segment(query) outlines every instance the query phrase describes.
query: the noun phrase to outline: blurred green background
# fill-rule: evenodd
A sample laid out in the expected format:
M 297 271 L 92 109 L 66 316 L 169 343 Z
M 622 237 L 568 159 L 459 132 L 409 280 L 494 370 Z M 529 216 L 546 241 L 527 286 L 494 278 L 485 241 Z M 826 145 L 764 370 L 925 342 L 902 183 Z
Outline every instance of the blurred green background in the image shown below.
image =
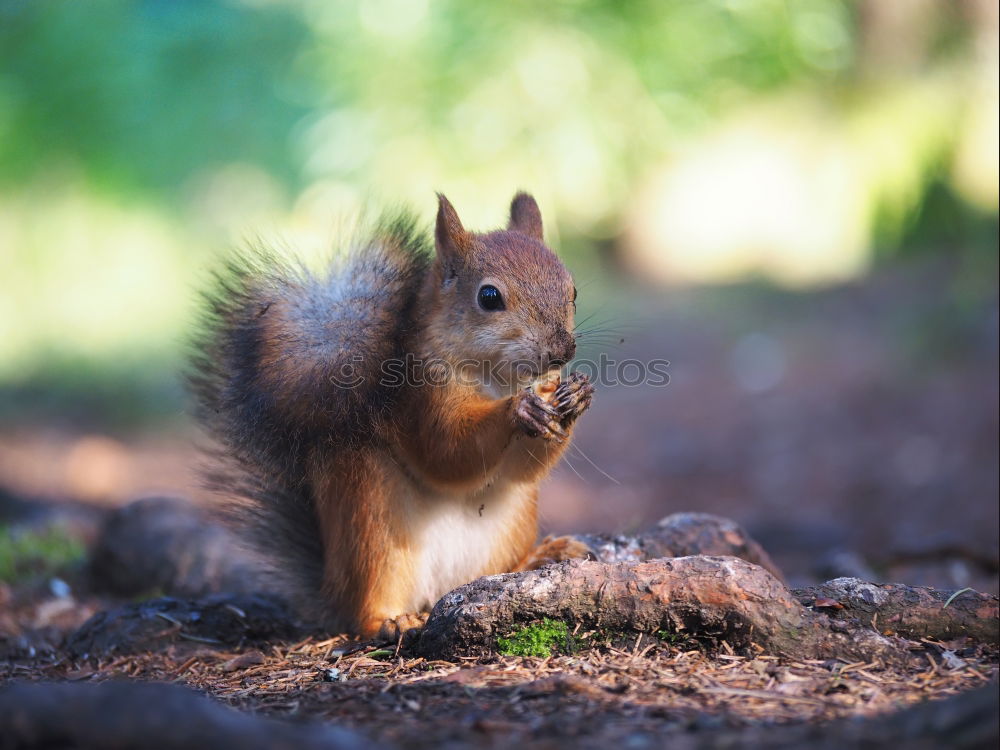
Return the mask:
M 44 415 L 118 421 L 181 413 L 183 400 L 176 377 L 198 287 L 220 251 L 258 236 L 312 252 L 332 243 L 341 220 L 371 202 L 408 203 L 429 222 L 437 189 L 451 196 L 469 227 L 495 227 L 515 189 L 531 189 L 542 205 L 552 243 L 579 268 L 621 268 L 669 286 L 761 279 L 783 287 L 814 288 L 858 278 L 889 258 L 920 252 L 964 258 L 972 278 L 991 278 L 996 264 L 998 184 L 997 3 L 908 0 L 681 0 L 470 3 L 422 0 L 62 0 L 0 0 L 0 416 L 13 421 Z
M 531 190 L 541 203 L 549 239 L 577 277 L 581 319 L 594 315 L 581 355 L 670 360 L 670 387 L 601 388 L 564 459 L 543 486 L 541 514 L 545 532 L 636 530 L 670 512 L 701 510 L 743 522 L 796 581 L 846 575 L 996 591 L 998 584 L 998 13 L 996 0 L 510 0 L 500 3 L 409 0 L 0 0 L 0 523 L 53 506 L 36 500 L 83 500 L 87 509 L 160 492 L 212 503 L 196 476 L 199 457 L 180 378 L 200 288 L 224 251 L 258 239 L 316 257 L 336 244 L 340 230 L 359 210 L 407 204 L 430 226 L 437 189 L 448 194 L 469 228 L 498 227 L 515 190 Z

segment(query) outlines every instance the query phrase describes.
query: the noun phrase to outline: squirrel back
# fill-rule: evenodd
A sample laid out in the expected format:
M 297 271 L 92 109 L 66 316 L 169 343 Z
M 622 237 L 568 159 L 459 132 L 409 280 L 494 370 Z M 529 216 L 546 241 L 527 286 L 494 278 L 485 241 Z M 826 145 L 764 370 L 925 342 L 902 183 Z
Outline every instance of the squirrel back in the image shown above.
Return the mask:
M 377 414 L 391 409 L 399 385 L 388 385 L 379 372 L 380 362 L 401 356 L 405 327 L 433 251 L 412 217 L 398 213 L 360 231 L 321 273 L 259 245 L 229 256 L 203 295 L 201 321 L 194 339 L 188 383 L 195 400 L 195 416 L 212 443 L 204 476 L 208 487 L 223 497 L 223 513 L 257 551 L 264 550 L 277 586 L 307 613 L 314 608 L 307 604 L 321 587 L 323 555 L 321 538 L 304 459 L 317 445 L 332 450 L 371 438 L 368 427 Z

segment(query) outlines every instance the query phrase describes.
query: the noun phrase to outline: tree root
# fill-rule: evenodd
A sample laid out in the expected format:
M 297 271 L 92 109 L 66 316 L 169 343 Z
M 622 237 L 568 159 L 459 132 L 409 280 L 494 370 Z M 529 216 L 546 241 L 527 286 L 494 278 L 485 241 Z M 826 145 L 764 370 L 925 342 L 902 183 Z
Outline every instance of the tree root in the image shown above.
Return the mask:
M 838 621 L 858 620 L 881 632 L 889 632 L 913 639 L 925 638 L 946 641 L 963 636 L 968 636 L 979 642 L 996 643 L 1000 634 L 998 598 L 968 589 L 950 592 L 924 587 L 912 587 L 900 584 L 873 584 L 854 578 L 839 578 L 816 586 L 792 591 L 803 605 L 822 609 Z M 835 602 L 841 606 L 822 607 L 828 601 Z
M 380 747 L 368 739 L 344 729 L 316 724 L 292 724 L 241 713 L 221 705 L 178 685 L 135 682 L 111 681 L 99 684 L 50 683 L 46 684 L 11 684 L 0 689 L 0 748 L 51 748 L 60 747 L 147 748 L 151 750 L 190 750 L 238 747 L 242 750 L 266 750 L 276 748 L 295 748 L 299 750 L 357 750 Z
M 444 596 L 434 608 L 416 647 L 427 656 L 444 658 L 491 653 L 498 639 L 520 626 L 547 617 L 604 629 L 651 633 L 664 631 L 723 641 L 740 650 L 806 659 L 876 660 L 900 665 L 911 661 L 911 643 L 895 635 L 881 633 L 871 628 L 871 617 L 861 620 L 829 616 L 825 607 L 809 609 L 773 575 L 761 567 L 734 557 L 700 555 L 638 562 L 571 561 L 533 571 L 481 578 Z M 986 640 L 997 640 L 997 597 L 966 591 L 962 607 L 943 607 L 946 594 L 901 586 L 881 587 L 855 582 L 852 589 L 842 580 L 825 584 L 830 592 L 875 588 L 873 617 L 881 601 L 901 605 L 903 601 L 920 600 L 933 615 L 921 619 L 919 607 L 911 609 L 904 622 L 910 637 L 966 634 Z M 888 616 L 901 615 L 897 605 Z
M 668 516 L 636 536 L 576 535 L 575 538 L 587 545 L 596 559 L 602 562 L 620 562 L 682 557 L 693 555 L 734 556 L 762 567 L 783 582 L 784 577 L 767 553 L 742 527 L 730 519 L 703 513 L 677 513 Z
M 260 591 L 262 566 L 242 548 L 233 533 L 190 502 L 174 498 L 148 497 L 109 512 L 101 527 L 90 556 L 89 571 L 94 588 L 125 597 L 135 597 L 153 592 L 183 598 L 194 598 L 224 592 L 230 594 L 252 594 Z

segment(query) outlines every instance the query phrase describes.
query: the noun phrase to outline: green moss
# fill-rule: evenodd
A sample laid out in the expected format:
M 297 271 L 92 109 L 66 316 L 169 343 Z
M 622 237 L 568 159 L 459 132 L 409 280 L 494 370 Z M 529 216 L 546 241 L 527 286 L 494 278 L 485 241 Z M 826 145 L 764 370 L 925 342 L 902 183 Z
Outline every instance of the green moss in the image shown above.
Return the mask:
M 545 618 L 539 623 L 534 623 L 514 633 L 507 638 L 499 637 L 497 643 L 498 650 L 502 655 L 519 656 L 550 657 L 554 648 L 568 649 L 569 631 L 566 623 Z
M 15 531 L 8 527 L 0 528 L 0 580 L 12 583 L 26 578 L 45 577 L 52 575 L 81 560 L 85 553 L 85 546 L 60 526 L 54 525 L 41 530 L 21 532 Z
M 555 653 L 571 654 L 581 650 L 614 648 L 632 650 L 641 642 L 641 646 L 648 645 L 653 638 L 674 647 L 697 646 L 698 642 L 688 634 L 668 629 L 661 629 L 651 633 L 641 634 L 636 631 L 600 626 L 579 632 L 571 632 L 570 626 L 563 622 L 546 618 L 539 622 L 534 622 L 508 636 L 497 638 L 497 650 L 502 655 L 547 657 Z
M 664 629 L 661 629 L 656 632 L 656 637 L 660 640 L 672 645 L 677 645 L 685 641 L 686 637 L 676 632 Z

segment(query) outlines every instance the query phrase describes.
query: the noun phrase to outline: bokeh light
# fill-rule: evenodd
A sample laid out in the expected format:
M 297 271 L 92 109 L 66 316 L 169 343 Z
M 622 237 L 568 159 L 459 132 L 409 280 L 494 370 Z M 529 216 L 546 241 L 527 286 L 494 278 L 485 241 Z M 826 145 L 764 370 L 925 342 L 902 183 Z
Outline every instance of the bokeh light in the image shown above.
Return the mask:
M 658 284 L 727 283 L 758 277 L 792 287 L 826 285 L 864 275 L 880 258 L 910 251 L 940 230 L 962 241 L 934 245 L 939 253 L 994 252 L 998 195 L 998 46 L 995 2 L 715 0 L 711 2 L 621 3 L 586 0 L 484 4 L 390 0 L 248 0 L 237 2 L 106 1 L 98 4 L 7 2 L 0 8 L 0 380 L 15 384 L 60 371 L 139 371 L 146 380 L 177 368 L 196 289 L 219 253 L 256 237 L 316 254 L 335 244 L 338 227 L 359 211 L 404 202 L 429 221 L 437 189 L 450 195 L 471 227 L 495 226 L 515 189 L 533 190 L 542 205 L 551 242 L 584 265 L 598 253 Z

